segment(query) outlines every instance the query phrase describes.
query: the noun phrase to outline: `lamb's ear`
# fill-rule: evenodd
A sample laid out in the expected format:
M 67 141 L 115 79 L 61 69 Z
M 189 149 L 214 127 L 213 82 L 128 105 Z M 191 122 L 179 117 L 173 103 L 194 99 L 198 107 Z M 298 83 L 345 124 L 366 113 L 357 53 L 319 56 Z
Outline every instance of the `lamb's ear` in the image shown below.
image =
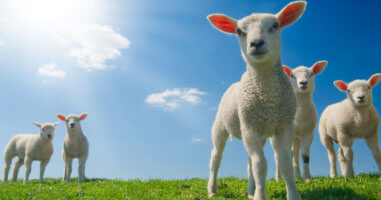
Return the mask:
M 319 61 L 314 64 L 311 68 L 313 72 L 315 75 L 321 73 L 326 67 L 328 63 L 327 61 L 323 60 L 324 61 Z
M 33 124 L 40 128 L 41 128 L 41 124 L 37 122 L 33 122 Z
M 343 82 L 345 81 L 337 80 L 339 81 L 335 81 L 334 84 L 340 91 L 346 92 L 347 90 L 347 83 Z
M 307 3 L 304 1 L 295 1 L 290 3 L 286 6 L 277 14 L 276 15 L 277 18 L 279 23 L 279 27 L 282 28 L 286 26 L 291 24 L 299 19 L 304 12 Z
M 217 29 L 225 33 L 232 34 L 236 34 L 237 22 L 238 21 L 234 19 L 222 14 L 212 14 L 208 16 L 207 17 L 207 18 L 212 25 Z
M 66 121 L 66 117 L 63 115 L 59 114 L 55 115 L 57 116 L 57 118 L 63 121 Z
M 53 123 L 53 126 L 56 127 L 59 123 L 60 122 L 57 122 Z
M 368 81 L 371 87 L 373 87 L 377 85 L 381 80 L 381 73 L 376 73 L 378 74 L 374 74 Z
M 81 114 L 79 118 L 80 120 L 84 120 L 87 116 L 89 114 L 86 113 L 82 113 L 84 114 Z
M 292 71 L 288 66 L 284 65 L 283 64 L 283 68 L 287 75 L 290 76 Z

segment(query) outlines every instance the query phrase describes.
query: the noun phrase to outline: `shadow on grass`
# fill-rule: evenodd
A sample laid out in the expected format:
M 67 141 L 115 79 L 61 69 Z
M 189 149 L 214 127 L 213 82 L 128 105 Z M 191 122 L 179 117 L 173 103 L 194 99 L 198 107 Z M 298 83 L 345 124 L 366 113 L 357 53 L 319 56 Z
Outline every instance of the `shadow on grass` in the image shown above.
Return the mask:
M 325 189 L 315 189 L 311 191 L 305 192 L 301 192 L 302 199 L 305 200 L 375 200 L 377 199 L 373 197 L 363 196 L 358 194 L 354 191 L 350 189 L 336 188 L 327 188 Z M 287 192 L 284 191 L 280 192 L 276 192 L 272 194 L 268 197 L 278 199 L 286 199 L 286 193 Z

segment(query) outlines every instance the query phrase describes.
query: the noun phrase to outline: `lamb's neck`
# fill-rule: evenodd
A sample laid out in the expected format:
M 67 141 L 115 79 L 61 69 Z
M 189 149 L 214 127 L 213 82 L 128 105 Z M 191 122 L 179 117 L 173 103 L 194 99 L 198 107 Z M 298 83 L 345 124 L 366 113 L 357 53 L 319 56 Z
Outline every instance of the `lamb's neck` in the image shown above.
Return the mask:
M 350 100 L 346 99 L 346 103 L 350 104 L 350 106 L 352 109 L 355 118 L 360 120 L 361 121 L 367 121 L 369 119 L 369 115 L 372 107 L 372 104 L 361 106 L 354 106 L 352 102 Z
M 282 70 L 281 65 L 281 61 L 279 57 L 275 62 L 260 64 L 258 64 L 254 66 L 247 64 L 246 68 L 249 75 L 249 76 L 253 76 L 256 77 L 256 80 L 264 80 L 268 79 L 269 80 L 273 80 L 272 77 L 277 76 L 277 73 L 284 73 Z
M 84 136 L 84 135 L 81 129 L 77 129 L 75 130 L 67 130 L 68 134 L 67 134 L 69 138 L 80 138 Z
M 307 92 L 309 93 L 296 93 L 297 101 L 297 107 L 300 108 L 308 107 L 312 105 L 313 106 L 312 92 Z

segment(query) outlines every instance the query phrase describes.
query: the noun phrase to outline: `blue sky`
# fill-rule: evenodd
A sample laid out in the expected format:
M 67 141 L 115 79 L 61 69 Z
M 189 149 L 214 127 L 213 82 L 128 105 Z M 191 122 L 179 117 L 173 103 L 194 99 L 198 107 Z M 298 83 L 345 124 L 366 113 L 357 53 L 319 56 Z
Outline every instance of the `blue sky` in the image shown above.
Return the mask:
M 4 149 L 10 138 L 17 133 L 37 133 L 38 129 L 31 122 L 55 122 L 57 113 L 65 114 L 88 112 L 89 116 L 81 123 L 90 143 L 90 153 L 86 170 L 87 177 L 98 177 L 127 179 L 140 178 L 178 178 L 207 177 L 209 173 L 209 160 L 212 147 L 210 132 L 221 96 L 229 85 L 239 80 L 245 68 L 236 38 L 217 31 L 206 20 L 207 15 L 213 13 L 223 13 L 238 19 L 255 12 L 265 12 L 276 13 L 290 1 L 216 1 L 185 1 L 165 0 L 161 1 L 113 0 L 54 1 L 38 0 L 31 4 L 24 0 L 0 0 L 0 90 L 2 94 L 0 109 L 0 149 Z M 321 1 L 308 1 L 306 12 L 299 21 L 282 31 L 282 62 L 293 68 L 300 65 L 310 66 L 318 60 L 328 60 L 329 64 L 324 72 L 316 78 L 315 103 L 319 116 L 326 106 L 344 99 L 345 95 L 333 86 L 333 81 L 340 79 L 348 82 L 357 79 L 368 79 L 372 74 L 381 72 L 379 57 L 381 50 L 381 25 L 378 14 L 381 4 L 376 1 L 364 4 L 348 2 L 342 3 L 325 0 Z M 234 140 L 227 143 L 219 175 L 228 176 L 246 177 L 247 154 L 240 140 Z M 329 175 L 328 157 L 316 130 L 311 152 L 311 174 L 316 175 Z M 54 153 L 46 170 L 46 177 L 62 177 L 63 169 L 61 150 L 65 132 L 64 123 L 59 123 L 54 142 Z M 354 165 L 356 173 L 377 171 L 377 166 L 363 139 L 354 143 Z M 273 149 L 266 143 L 265 152 L 268 162 L 268 177 L 274 177 Z M 378 85 L 373 91 L 373 103 L 377 109 L 381 109 L 381 90 Z M 38 178 L 39 164 L 34 161 L 31 178 Z M 3 156 L 0 156 L 0 170 L 4 167 Z M 20 171 L 19 177 L 23 177 L 24 167 Z M 77 177 L 77 169 L 71 174 Z M 77 168 L 77 160 L 73 166 Z

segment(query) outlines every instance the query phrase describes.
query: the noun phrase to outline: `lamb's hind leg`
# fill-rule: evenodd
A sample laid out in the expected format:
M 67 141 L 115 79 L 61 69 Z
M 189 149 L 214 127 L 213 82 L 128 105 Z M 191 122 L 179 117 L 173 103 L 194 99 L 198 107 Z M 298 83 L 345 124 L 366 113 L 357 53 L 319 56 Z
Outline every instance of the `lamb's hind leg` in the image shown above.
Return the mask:
M 297 189 L 294 177 L 292 164 L 292 160 L 291 149 L 294 138 L 294 127 L 293 123 L 289 123 L 291 124 L 286 125 L 282 131 L 274 135 L 271 139 L 276 157 L 278 159 L 279 167 L 281 173 L 286 183 L 287 195 L 287 200 L 301 200 L 301 197 Z
M 376 162 L 378 166 L 378 170 L 380 174 L 381 172 L 381 153 L 378 144 L 378 133 L 377 133 L 365 139 L 368 147 L 369 147 Z
M 19 169 L 24 163 L 24 159 L 20 158 L 19 158 L 17 162 L 16 162 L 14 167 L 13 169 L 12 180 L 13 182 L 17 182 L 18 175 Z
M 210 166 L 210 173 L 208 185 L 208 193 L 209 197 L 212 197 L 216 195 L 217 185 L 217 175 L 220 164 L 222 158 L 222 154 L 225 147 L 226 141 L 228 137 L 228 133 L 224 127 L 215 123 L 212 130 L 212 139 L 214 146 L 214 147 L 211 153 Z

